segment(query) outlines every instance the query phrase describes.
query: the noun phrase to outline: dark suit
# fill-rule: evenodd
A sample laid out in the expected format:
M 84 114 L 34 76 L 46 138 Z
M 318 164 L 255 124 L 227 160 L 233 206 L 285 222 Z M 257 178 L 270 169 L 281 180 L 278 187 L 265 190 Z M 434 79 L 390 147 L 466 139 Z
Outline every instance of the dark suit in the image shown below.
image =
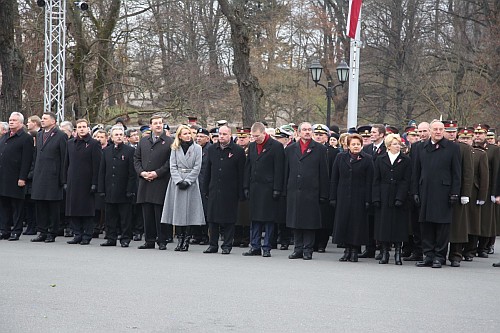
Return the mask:
M 168 237 L 171 237 L 171 225 L 169 229 L 168 225 L 160 223 L 161 217 L 166 191 L 170 177 L 170 168 L 169 163 L 171 150 L 171 146 L 173 139 L 162 133 L 158 140 L 153 143 L 153 135 L 141 139 L 134 155 L 134 166 L 136 171 L 139 176 L 144 171 L 155 171 L 158 177 L 152 181 L 148 181 L 141 177 L 139 179 L 137 195 L 137 203 L 142 204 L 145 230 L 145 240 L 149 245 L 154 244 L 155 240 L 159 244 L 165 244 Z
M 443 264 L 445 263 L 448 246 L 450 227 L 452 220 L 452 208 L 449 202 L 451 195 L 460 196 L 461 178 L 461 174 L 460 153 L 458 145 L 444 138 L 435 144 L 432 143 L 430 139 L 418 146 L 417 158 L 415 162 L 414 177 L 413 175 L 414 186 L 413 193 L 418 194 L 420 198 L 421 205 L 419 215 L 419 221 L 421 225 L 422 242 L 422 246 L 426 262 L 437 260 Z
M 32 163 L 34 147 L 32 137 L 22 129 L 21 129 L 11 136 L 9 131 L 0 138 L 0 234 L 6 239 L 11 233 L 11 227 L 8 220 L 12 220 L 13 225 L 12 232 L 17 238 L 22 232 L 22 223 L 21 218 L 26 190 L 26 186 L 22 187 L 18 187 L 18 180 L 23 180 L 27 183 L 29 171 Z
M 263 250 L 271 250 L 271 238 L 274 231 L 274 224 L 277 218 L 279 206 L 279 199 L 281 195 L 283 185 L 284 153 L 283 145 L 279 142 L 269 137 L 264 144 L 259 155 L 257 148 L 257 144 L 253 141 L 249 146 L 249 152 L 245 167 L 245 171 L 244 188 L 249 190 L 251 229 L 250 233 L 251 237 L 251 245 L 253 250 L 260 250 L 262 229 L 265 228 L 265 236 Z M 277 196 L 273 197 L 273 192 L 277 192 Z
M 39 132 L 37 137 L 36 158 L 33 176 L 32 191 L 31 198 L 36 201 L 37 228 L 41 236 L 55 238 L 58 232 L 60 221 L 60 203 L 63 198 L 63 191 L 65 162 L 68 136 L 56 127 L 47 133 L 43 130 Z M 46 137 L 45 143 L 44 136 Z

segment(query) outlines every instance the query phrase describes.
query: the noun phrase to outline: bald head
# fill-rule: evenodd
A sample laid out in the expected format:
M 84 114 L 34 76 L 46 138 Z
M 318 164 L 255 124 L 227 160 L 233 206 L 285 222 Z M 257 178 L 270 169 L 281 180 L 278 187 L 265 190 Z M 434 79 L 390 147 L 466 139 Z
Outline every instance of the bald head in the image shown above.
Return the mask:
M 421 141 L 427 140 L 430 136 L 430 124 L 427 122 L 422 122 L 418 125 L 417 130 L 418 134 Z
M 231 138 L 231 129 L 227 126 L 221 126 L 219 129 L 219 143 L 223 145 L 227 145 L 230 142 Z

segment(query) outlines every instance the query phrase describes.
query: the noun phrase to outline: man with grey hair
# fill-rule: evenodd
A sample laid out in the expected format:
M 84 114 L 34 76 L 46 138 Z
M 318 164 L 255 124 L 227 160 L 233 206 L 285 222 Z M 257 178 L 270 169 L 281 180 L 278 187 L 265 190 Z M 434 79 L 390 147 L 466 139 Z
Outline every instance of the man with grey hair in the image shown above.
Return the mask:
M 74 129 L 73 124 L 69 121 L 64 121 L 60 123 L 59 127 L 68 137 L 68 139 L 72 138 L 74 134 Z
M 6 133 L 8 132 L 9 128 L 9 124 L 6 122 L 0 122 L 0 137 L 1 137 Z
M 4 156 L 0 160 L 0 239 L 8 239 L 12 241 L 18 240 L 22 232 L 23 225 L 21 217 L 24 205 L 24 201 L 26 192 L 26 183 L 32 162 L 34 146 L 32 137 L 24 129 L 24 118 L 22 114 L 18 112 L 13 112 L 9 118 L 9 132 L 0 138 L 0 156 Z M 8 224 L 11 219 L 13 223 L 13 228 Z

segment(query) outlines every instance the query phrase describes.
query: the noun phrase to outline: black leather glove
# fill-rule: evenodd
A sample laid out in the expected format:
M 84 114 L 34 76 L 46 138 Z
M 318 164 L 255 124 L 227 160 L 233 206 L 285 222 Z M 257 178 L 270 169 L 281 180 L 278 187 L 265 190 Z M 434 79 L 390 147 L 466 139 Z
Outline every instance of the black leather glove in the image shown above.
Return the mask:
M 278 200 L 280 198 L 281 194 L 281 192 L 279 191 L 273 191 L 272 197 L 274 200 Z
M 188 188 L 190 186 L 189 183 L 183 180 L 183 181 L 180 182 L 176 185 L 180 188 L 178 189 L 184 190 Z
M 97 191 L 97 186 L 95 185 L 91 185 L 90 192 L 91 193 L 96 193 Z
M 335 200 L 330 200 L 329 204 L 334 208 L 336 207 L 337 201 Z
M 416 206 L 416 207 L 420 207 L 421 204 L 419 195 L 417 194 L 416 193 L 413 197 L 414 202 Z
M 135 197 L 135 193 L 129 192 L 127 192 L 126 195 L 127 198 L 131 198 Z
M 63 184 L 63 190 L 66 191 L 67 189 L 67 184 Z
M 323 198 L 321 197 L 319 198 L 319 202 L 321 205 L 326 204 L 328 203 L 328 199 L 327 198 Z
M 370 207 L 370 203 L 369 202 L 365 202 L 365 208 L 367 211 Z
M 249 189 L 245 189 L 243 190 L 244 196 L 247 200 L 248 198 L 249 200 Z
M 381 206 L 381 202 L 380 201 L 376 201 L 372 203 L 373 207 L 378 208 L 382 207 Z
M 394 206 L 397 207 L 401 207 L 403 206 L 403 202 L 399 200 L 396 199 L 394 203 Z
M 457 195 L 450 195 L 449 200 L 449 204 L 452 205 L 457 204 L 459 201 L 459 196 Z

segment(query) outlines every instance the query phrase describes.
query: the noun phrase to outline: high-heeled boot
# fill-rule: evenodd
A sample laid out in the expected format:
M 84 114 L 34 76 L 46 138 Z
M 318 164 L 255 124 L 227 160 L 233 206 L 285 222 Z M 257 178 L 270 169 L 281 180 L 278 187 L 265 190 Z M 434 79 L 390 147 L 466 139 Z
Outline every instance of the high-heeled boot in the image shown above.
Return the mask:
M 339 257 L 339 261 L 343 262 L 351 260 L 350 259 L 351 254 L 350 252 L 350 248 L 346 246 L 344 252 L 343 256 L 340 259 Z
M 395 247 L 395 256 L 394 254 L 395 264 L 398 265 L 402 265 L 401 256 L 401 252 L 402 248 L 401 247 L 401 243 L 397 243 Z
M 379 262 L 379 264 L 387 264 L 389 260 L 389 244 L 383 242 L 381 250 L 382 257 Z
M 186 236 L 184 240 L 183 246 L 182 247 L 180 251 L 184 252 L 187 251 L 188 251 L 190 242 L 191 236 Z
M 358 262 L 358 248 L 355 246 L 350 246 L 349 251 L 350 249 L 350 256 L 349 261 L 352 262 Z
M 178 243 L 174 250 L 175 251 L 181 251 L 182 247 L 183 248 L 185 240 L 185 236 L 184 234 L 180 234 L 179 236 L 178 234 Z

